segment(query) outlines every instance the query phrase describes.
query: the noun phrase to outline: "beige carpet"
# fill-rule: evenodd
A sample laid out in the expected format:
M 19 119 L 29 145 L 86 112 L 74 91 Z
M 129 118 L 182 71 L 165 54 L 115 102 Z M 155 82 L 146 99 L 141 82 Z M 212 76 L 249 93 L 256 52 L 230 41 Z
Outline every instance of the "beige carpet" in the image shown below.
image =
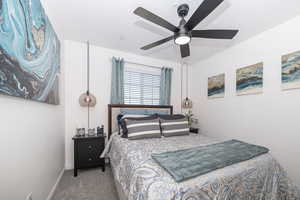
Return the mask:
M 116 191 L 112 174 L 111 169 L 107 167 L 105 172 L 102 172 L 101 168 L 97 169 L 79 170 L 78 176 L 73 178 L 73 170 L 69 170 L 65 172 L 53 196 L 52 200 L 118 200 L 118 196 Z

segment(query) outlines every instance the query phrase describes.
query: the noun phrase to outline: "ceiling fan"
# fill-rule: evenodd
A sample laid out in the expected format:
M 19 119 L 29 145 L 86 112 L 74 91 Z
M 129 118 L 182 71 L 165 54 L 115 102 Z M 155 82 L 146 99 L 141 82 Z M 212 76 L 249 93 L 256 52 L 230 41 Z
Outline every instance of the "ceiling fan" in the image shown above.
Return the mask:
M 204 0 L 203 2 L 193 14 L 190 19 L 186 22 L 184 18 L 188 14 L 189 8 L 188 4 L 183 4 L 178 7 L 177 11 L 178 15 L 181 19 L 179 25 L 177 27 L 160 17 L 145 9 L 141 7 L 136 8 L 133 13 L 153 23 L 163 27 L 173 32 L 175 34 L 171 36 L 150 44 L 145 46 L 140 49 L 147 50 L 160 45 L 174 39 L 175 44 L 180 45 L 180 49 L 182 58 L 190 56 L 190 49 L 189 44 L 192 38 L 198 38 L 221 39 L 233 39 L 238 32 L 238 30 L 192 30 L 203 20 L 216 8 L 225 0 Z

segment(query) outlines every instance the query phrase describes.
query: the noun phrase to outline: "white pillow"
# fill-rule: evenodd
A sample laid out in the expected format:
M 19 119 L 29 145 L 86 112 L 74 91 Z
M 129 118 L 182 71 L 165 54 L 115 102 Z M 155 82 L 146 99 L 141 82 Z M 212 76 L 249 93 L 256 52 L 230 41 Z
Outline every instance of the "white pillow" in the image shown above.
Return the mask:
M 140 118 L 149 116 L 150 115 L 145 115 L 131 114 L 127 114 L 123 116 L 122 119 L 127 118 Z

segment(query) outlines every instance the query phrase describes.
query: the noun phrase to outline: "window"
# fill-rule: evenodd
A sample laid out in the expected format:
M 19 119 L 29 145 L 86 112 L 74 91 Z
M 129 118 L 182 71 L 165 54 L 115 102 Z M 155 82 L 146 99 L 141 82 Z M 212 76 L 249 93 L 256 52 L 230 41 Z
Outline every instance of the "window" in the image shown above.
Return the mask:
M 125 104 L 136 104 L 155 105 L 159 105 L 160 99 L 160 69 L 157 69 L 148 67 L 132 65 L 126 64 L 124 71 L 124 100 Z

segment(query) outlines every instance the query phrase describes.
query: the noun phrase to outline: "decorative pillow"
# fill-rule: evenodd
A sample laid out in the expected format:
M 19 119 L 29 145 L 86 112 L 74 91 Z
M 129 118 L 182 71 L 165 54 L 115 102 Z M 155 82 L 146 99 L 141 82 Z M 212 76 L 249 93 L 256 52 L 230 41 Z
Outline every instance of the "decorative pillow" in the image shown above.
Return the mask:
M 124 115 L 129 115 L 127 114 L 132 115 L 148 115 L 147 110 L 148 109 L 142 109 L 126 108 L 121 108 L 120 111 L 120 113 Z
M 166 114 L 158 114 L 158 116 L 160 119 L 171 120 L 181 119 L 185 119 L 185 116 L 181 114 L 170 115 Z
M 148 109 L 147 112 L 148 115 L 158 114 L 158 115 L 162 114 L 160 115 L 168 115 L 170 111 L 166 109 Z
M 129 118 L 140 118 L 149 117 L 149 115 L 135 114 L 126 114 L 121 116 L 123 117 L 120 119 Z
M 140 120 L 126 118 L 125 120 L 127 131 L 127 138 L 132 140 L 135 139 L 155 138 L 161 138 L 160 123 L 158 118 L 154 119 Z
M 129 118 L 139 118 L 148 117 L 148 115 L 132 114 L 120 114 L 117 116 L 118 130 L 118 134 L 121 135 L 123 134 L 124 128 L 124 123 L 122 123 L 122 119 Z M 126 130 L 126 127 L 125 128 Z
M 124 115 L 120 121 L 119 122 L 120 127 L 121 131 L 120 131 L 122 135 L 122 137 L 127 138 L 128 131 L 126 125 L 126 121 L 124 120 L 134 120 L 138 121 L 143 120 L 149 120 L 158 119 L 157 115 L 145 116 L 147 115 Z
M 168 114 L 169 112 L 169 110 L 167 109 L 137 109 L 127 108 L 124 108 L 120 109 L 121 114 L 126 115 L 128 114 L 133 115 L 145 115 L 162 114 Z
M 176 119 L 164 119 L 160 118 L 160 122 L 162 134 L 163 136 L 168 137 L 174 136 L 187 135 L 189 134 L 189 130 L 188 121 L 186 118 Z

